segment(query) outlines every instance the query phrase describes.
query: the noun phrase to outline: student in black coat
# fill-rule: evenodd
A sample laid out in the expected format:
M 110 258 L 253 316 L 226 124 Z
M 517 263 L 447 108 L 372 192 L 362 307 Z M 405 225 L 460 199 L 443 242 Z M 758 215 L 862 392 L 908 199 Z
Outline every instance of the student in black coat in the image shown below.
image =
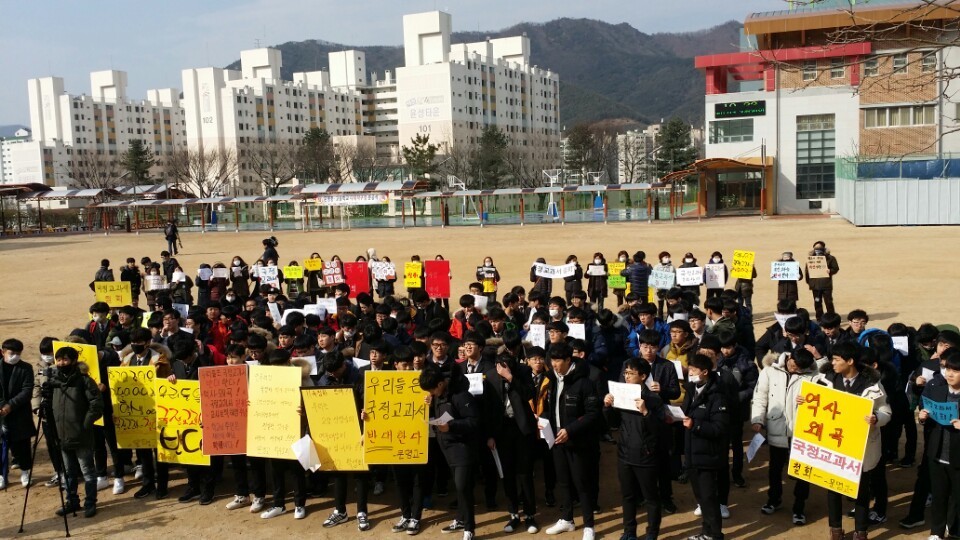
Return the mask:
M 32 366 L 21 359 L 24 344 L 18 339 L 6 339 L 2 345 L 3 360 L 0 372 L 0 425 L 2 425 L 6 443 L 21 469 L 21 483 L 26 487 L 33 464 L 29 440 L 36 434 L 31 411 L 31 400 L 33 395 L 34 375 Z M 3 488 L 6 488 L 6 477 L 0 479 Z
M 946 528 L 948 515 L 951 505 L 955 506 L 960 498 L 960 420 L 955 419 L 948 425 L 940 425 L 930 417 L 930 412 L 925 408 L 919 412 L 919 421 L 926 426 L 933 425 L 925 445 L 925 451 L 930 470 L 932 501 L 930 523 L 931 537 L 946 538 Z M 952 349 L 943 353 L 943 377 L 936 378 L 926 383 L 922 395 L 932 401 L 942 403 L 957 403 L 960 399 L 960 350 Z

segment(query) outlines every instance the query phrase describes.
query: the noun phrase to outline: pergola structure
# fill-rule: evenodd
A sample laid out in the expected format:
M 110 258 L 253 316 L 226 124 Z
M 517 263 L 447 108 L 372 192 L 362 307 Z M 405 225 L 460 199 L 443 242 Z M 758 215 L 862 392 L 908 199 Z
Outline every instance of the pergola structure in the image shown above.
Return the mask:
M 711 158 L 698 160 L 685 169 L 667 174 L 662 178 L 663 182 L 674 184 L 684 181 L 687 177 L 696 177 L 698 189 L 697 218 L 710 216 L 712 201 L 708 198 L 710 193 L 717 193 L 717 174 L 725 172 L 748 171 L 758 171 L 764 173 L 764 181 L 761 186 L 760 201 L 760 216 L 765 215 L 769 209 L 773 208 L 772 200 L 776 196 L 773 188 L 776 184 L 773 173 L 773 157 L 767 157 L 765 165 L 755 158 L 736 159 L 724 158 Z

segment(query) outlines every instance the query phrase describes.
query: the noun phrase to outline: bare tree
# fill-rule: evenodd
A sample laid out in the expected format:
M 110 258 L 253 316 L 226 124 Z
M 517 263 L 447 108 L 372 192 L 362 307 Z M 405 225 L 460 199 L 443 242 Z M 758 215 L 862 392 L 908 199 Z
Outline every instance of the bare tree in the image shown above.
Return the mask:
M 292 143 L 288 143 L 272 141 L 253 141 L 241 144 L 239 162 L 246 165 L 246 167 L 263 185 L 265 194 L 272 196 L 277 194 L 280 188 L 293 180 L 300 170 L 299 153 L 299 146 Z
M 221 192 L 231 179 L 235 177 L 238 168 L 236 154 L 232 150 L 226 149 L 205 150 L 201 148 L 184 148 L 174 152 L 167 161 L 167 172 L 175 181 L 178 185 L 182 185 L 200 198 L 210 197 L 214 193 Z
M 604 172 L 607 183 L 616 175 L 617 162 L 616 158 L 617 154 L 616 132 L 598 127 L 591 127 L 591 132 L 593 139 L 593 144 L 589 161 L 589 167 L 592 172 Z
M 443 176 L 442 188 L 447 188 L 446 179 L 447 176 L 454 176 L 466 185 L 470 185 L 475 177 L 475 173 L 473 169 L 473 165 L 478 148 L 475 143 L 464 142 L 459 144 L 453 145 L 445 144 L 445 151 L 443 155 L 438 169 L 438 173 Z
M 389 173 L 390 167 L 387 159 L 382 158 L 378 155 L 375 143 L 367 141 L 361 141 L 356 147 L 353 169 L 358 181 L 383 181 Z
M 63 168 L 63 172 L 70 177 L 70 184 L 75 187 L 89 189 L 110 189 L 119 187 L 125 171 L 121 159 L 113 155 L 109 155 L 99 151 L 83 149 L 74 149 L 71 158 Z
M 641 132 L 627 132 L 617 139 L 623 143 L 618 145 L 618 157 L 617 161 L 623 173 L 620 179 L 620 183 L 628 183 L 643 182 L 647 180 L 647 171 L 648 167 L 646 150 L 645 145 L 639 143 L 639 138 L 646 138 L 645 134 Z

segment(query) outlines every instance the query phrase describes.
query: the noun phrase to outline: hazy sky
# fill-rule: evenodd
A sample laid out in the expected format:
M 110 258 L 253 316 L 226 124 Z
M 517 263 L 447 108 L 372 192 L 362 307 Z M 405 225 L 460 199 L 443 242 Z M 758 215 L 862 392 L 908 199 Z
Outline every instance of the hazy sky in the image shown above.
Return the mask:
M 0 124 L 30 124 L 25 82 L 31 77 L 62 76 L 70 94 L 89 93 L 89 71 L 112 69 L 128 72 L 128 96 L 142 100 L 148 88 L 181 87 L 180 71 L 186 67 L 224 66 L 239 58 L 239 50 L 253 48 L 259 38 L 261 46 L 315 38 L 350 45 L 401 45 L 403 14 L 439 9 L 452 13 L 454 30 L 497 30 L 523 21 L 544 22 L 560 17 L 593 18 L 613 23 L 626 22 L 646 33 L 697 30 L 733 19 L 742 20 L 750 12 L 784 9 L 786 0 L 512 0 L 171 0 L 155 2 L 120 0 L 71 1 L 67 0 L 0 0 Z

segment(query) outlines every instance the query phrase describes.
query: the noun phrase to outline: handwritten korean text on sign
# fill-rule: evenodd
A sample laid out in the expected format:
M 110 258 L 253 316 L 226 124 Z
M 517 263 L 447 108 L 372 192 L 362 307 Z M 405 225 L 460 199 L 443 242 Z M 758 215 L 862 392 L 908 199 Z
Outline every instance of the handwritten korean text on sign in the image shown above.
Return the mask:
M 361 439 L 361 433 L 353 387 L 332 388 L 319 388 L 301 389 L 304 407 L 310 431 L 311 439 L 316 447 L 322 471 L 367 471 Z
M 132 304 L 131 283 L 126 281 L 112 282 L 94 282 L 96 301 L 107 303 L 109 307 L 113 308 L 126 306 Z
M 156 426 L 158 437 L 157 454 L 159 462 L 197 465 L 210 465 L 210 458 L 203 453 L 203 436 L 199 381 L 182 380 L 172 383 L 165 379 L 155 381 L 156 406 L 157 420 Z
M 807 261 L 807 272 L 810 278 L 829 278 L 830 276 L 829 270 L 826 258 L 825 256 L 808 256 Z
M 422 278 L 422 266 L 421 262 L 414 261 L 404 263 L 404 287 L 408 289 L 413 288 L 419 288 L 423 287 Z
M 364 410 L 367 416 L 364 427 L 364 444 L 365 460 L 368 465 L 379 464 L 423 464 L 427 462 L 428 426 L 428 406 L 424 401 L 424 392 L 419 387 L 419 372 L 378 372 L 366 371 L 365 376 Z
M 156 369 L 151 365 L 141 367 L 108 367 L 107 372 L 113 407 L 113 416 L 118 447 L 122 449 L 154 449 L 157 443 L 154 377 Z
M 247 409 L 248 394 L 247 389 L 247 365 L 242 365 L 200 367 L 199 374 L 201 401 L 201 411 L 204 422 L 204 440 L 203 451 L 206 456 L 246 454 Z
M 753 279 L 753 270 L 755 258 L 755 251 L 735 250 L 733 257 L 730 275 L 731 279 Z
M 300 404 L 300 396 L 301 368 L 296 366 L 250 366 L 248 397 L 249 401 L 247 431 L 247 456 L 283 459 L 296 459 L 291 446 L 301 438 L 300 419 L 296 412 Z
M 799 263 L 795 261 L 775 261 L 771 263 L 771 280 L 781 280 L 796 281 L 800 279 L 800 274 Z
M 609 288 L 620 289 L 626 289 L 626 277 L 619 275 L 626 268 L 626 263 L 618 262 L 607 263 L 608 271 L 607 284 Z

